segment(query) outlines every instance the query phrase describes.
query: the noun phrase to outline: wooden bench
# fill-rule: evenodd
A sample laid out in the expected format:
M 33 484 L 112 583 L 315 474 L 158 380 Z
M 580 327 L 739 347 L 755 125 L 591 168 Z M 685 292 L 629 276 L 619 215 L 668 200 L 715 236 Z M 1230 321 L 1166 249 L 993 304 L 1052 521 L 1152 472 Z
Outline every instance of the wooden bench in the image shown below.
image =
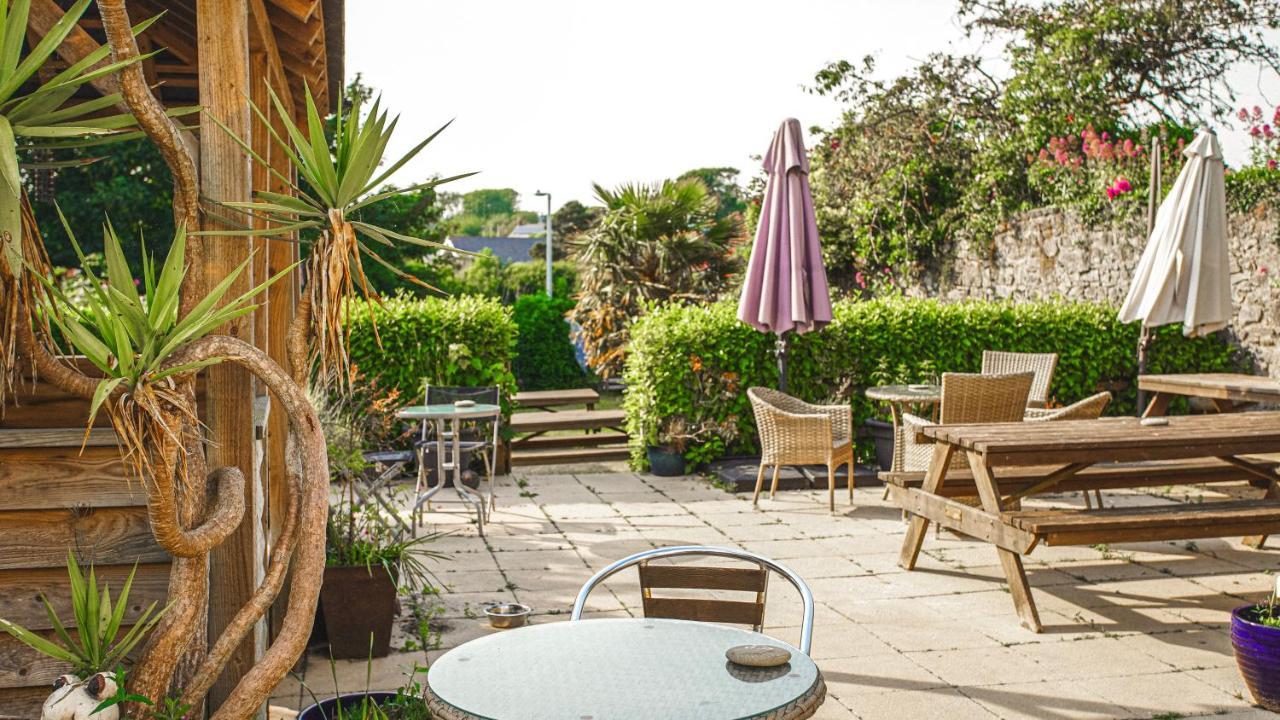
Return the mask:
M 594 410 L 596 404 L 600 399 L 599 393 L 589 388 L 536 391 L 522 391 L 517 393 L 513 399 L 517 407 L 522 408 L 546 410 L 550 411 L 550 408 L 577 405 L 585 405 L 587 410 Z
M 1100 464 L 1084 468 L 1052 486 L 1055 492 L 1069 492 L 1174 485 L 1210 484 L 1247 481 L 1257 487 L 1264 487 L 1266 482 L 1254 474 L 1215 458 L 1196 458 L 1184 460 Z M 996 468 L 994 473 L 1002 496 L 1021 496 L 1041 482 L 1059 466 L 1021 466 Z M 947 474 L 947 481 L 936 493 L 943 497 L 970 497 L 978 494 L 971 471 L 952 469 Z M 887 471 L 879 473 L 880 479 L 887 484 L 899 487 L 921 488 L 927 475 L 925 471 Z M 1274 469 L 1280 465 L 1280 461 L 1253 456 L 1249 460 L 1259 466 Z
M 1267 535 L 1280 533 L 1280 500 L 1256 500 L 1204 503 L 1191 503 L 1096 510 L 1056 509 L 1023 510 L 1004 512 L 1001 517 L 1009 524 L 1033 534 L 1047 545 L 1088 545 L 1100 543 L 1140 541 L 1185 540 L 1231 536 Z

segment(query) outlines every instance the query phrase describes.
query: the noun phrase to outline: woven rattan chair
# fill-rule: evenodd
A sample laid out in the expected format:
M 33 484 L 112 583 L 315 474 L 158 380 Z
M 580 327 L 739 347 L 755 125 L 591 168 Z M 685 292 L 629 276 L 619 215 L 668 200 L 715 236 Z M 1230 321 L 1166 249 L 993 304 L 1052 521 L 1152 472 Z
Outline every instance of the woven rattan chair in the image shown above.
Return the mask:
M 762 632 L 767 583 L 770 571 L 777 573 L 795 587 L 801 598 L 803 611 L 799 649 L 806 655 L 810 653 L 814 615 L 813 596 L 806 582 L 793 570 L 764 556 L 733 548 L 702 546 L 676 546 L 643 551 L 617 561 L 599 571 L 582 586 L 573 606 L 571 621 L 581 621 L 588 597 L 594 588 L 609 577 L 631 566 L 638 566 L 645 617 L 651 617 L 749 625 L 757 632 Z M 749 592 L 753 600 L 738 600 L 690 598 L 661 598 L 652 596 L 655 589 L 687 589 L 710 590 L 720 595 L 727 591 Z M 734 567 L 651 564 L 655 560 L 686 556 L 719 557 L 742 561 L 751 567 Z
M 1047 404 L 1058 357 L 1056 353 L 1025 353 L 994 351 L 987 350 L 983 353 L 981 373 L 986 374 L 1008 374 L 1032 371 L 1034 377 L 1028 400 L 1028 407 L 1042 408 Z
M 1023 419 L 1034 375 L 1031 371 L 1009 374 L 988 374 L 944 373 L 942 377 L 939 424 L 952 424 L 1016 422 Z M 916 441 L 920 428 L 935 424 L 929 420 L 905 412 L 899 439 L 903 448 L 903 469 L 907 471 L 927 470 L 933 453 L 933 443 Z M 952 459 L 952 468 L 968 468 L 967 458 L 958 452 Z
M 772 466 L 773 470 L 770 498 L 776 494 L 781 465 L 826 464 L 828 471 L 829 509 L 835 511 L 834 499 L 837 467 L 848 466 L 848 491 L 851 504 L 855 485 L 853 453 L 852 410 L 848 405 L 814 405 L 769 388 L 753 387 L 748 390 L 760 436 L 762 455 L 752 502 L 757 503 L 762 489 L 766 467 Z
M 1028 408 L 1025 420 L 1029 422 L 1045 422 L 1071 420 L 1091 420 L 1099 418 L 1112 399 L 1111 392 L 1100 392 L 1065 407 L 1048 409 Z M 1096 500 L 1097 508 L 1105 507 L 1100 489 L 1093 491 L 1093 497 L 1087 490 L 1082 493 L 1087 507 L 1092 508 Z
M 1067 420 L 1090 420 L 1099 418 L 1113 397 L 1110 392 L 1100 392 L 1067 406 L 1059 408 L 1027 408 L 1024 420 L 1031 422 L 1041 422 Z

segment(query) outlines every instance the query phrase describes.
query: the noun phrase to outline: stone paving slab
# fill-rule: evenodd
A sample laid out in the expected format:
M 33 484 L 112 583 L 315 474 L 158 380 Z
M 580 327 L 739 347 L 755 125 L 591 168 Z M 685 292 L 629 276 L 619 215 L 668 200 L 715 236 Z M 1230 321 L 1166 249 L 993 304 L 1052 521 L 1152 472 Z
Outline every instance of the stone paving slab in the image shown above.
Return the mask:
M 434 611 L 435 648 L 396 652 L 371 664 L 341 661 L 331 670 L 321 648 L 309 655 L 298 676 L 279 686 L 272 703 L 295 708 L 309 702 L 303 683 L 320 698 L 341 690 L 375 689 L 394 689 L 413 671 L 453 647 L 493 632 L 478 615 L 480 603 L 509 599 L 533 606 L 532 623 L 564 622 L 581 584 L 597 569 L 632 552 L 672 544 L 715 544 L 758 551 L 790 565 L 809 581 L 817 601 L 813 654 L 828 681 L 829 697 L 816 718 L 1071 718 L 1278 717 L 1251 706 L 1230 652 L 1229 609 L 1262 598 L 1274 582 L 1280 552 L 1247 549 L 1235 539 L 1038 549 L 1026 559 L 1027 571 L 1045 629 L 1037 635 L 1020 628 L 992 547 L 946 533 L 928 533 L 917 571 L 905 572 L 896 564 L 904 530 L 900 511 L 882 500 L 879 488 L 859 488 L 853 506 L 838 492 L 836 514 L 827 513 L 825 490 L 792 490 L 752 508 L 750 498 L 726 493 L 700 478 L 658 478 L 603 464 L 589 469 L 545 468 L 498 480 L 499 504 L 483 541 L 460 505 L 435 505 L 427 529 L 451 532 L 432 545 L 453 559 L 435 564 L 440 593 L 423 601 Z M 640 596 L 634 574 L 610 579 L 589 600 L 588 617 L 640 616 Z M 770 586 L 765 632 L 795 643 L 801 602 L 790 586 L 778 581 Z M 1109 492 L 1107 503 L 1122 506 L 1175 500 L 1168 493 Z M 1212 499 L 1238 488 L 1181 491 L 1175 499 Z M 413 622 L 404 623 L 392 644 L 404 649 Z M 1046 501 L 1079 505 L 1083 500 L 1065 494 Z

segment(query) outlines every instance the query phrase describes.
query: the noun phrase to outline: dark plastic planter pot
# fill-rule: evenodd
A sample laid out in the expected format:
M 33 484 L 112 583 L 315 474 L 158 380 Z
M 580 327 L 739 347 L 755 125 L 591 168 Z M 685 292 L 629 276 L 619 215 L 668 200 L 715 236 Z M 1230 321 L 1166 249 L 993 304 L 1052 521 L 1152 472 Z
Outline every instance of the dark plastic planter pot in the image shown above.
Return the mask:
M 872 418 L 864 422 L 865 433 L 874 441 L 875 458 L 880 470 L 885 471 L 890 470 L 893 462 L 895 438 L 892 424 Z
M 397 610 L 397 592 L 395 582 L 383 566 L 358 567 L 326 567 L 320 597 L 322 615 L 332 657 L 338 659 L 384 657 L 389 653 L 391 632 Z
M 348 712 L 359 710 L 362 701 L 366 696 L 373 700 L 378 706 L 395 698 L 397 693 L 391 692 L 370 692 L 364 693 L 344 694 L 312 705 L 304 709 L 298 716 L 298 720 L 334 720 L 337 716 L 337 709 L 340 703 L 343 709 Z
M 647 449 L 647 457 L 652 474 L 661 477 L 673 477 L 685 475 L 685 460 L 683 454 L 668 448 L 652 446 Z
M 1236 661 L 1255 702 L 1262 707 L 1273 712 L 1280 712 L 1280 628 L 1264 625 L 1254 620 L 1259 605 L 1246 605 L 1235 609 L 1232 614 L 1231 639 Z

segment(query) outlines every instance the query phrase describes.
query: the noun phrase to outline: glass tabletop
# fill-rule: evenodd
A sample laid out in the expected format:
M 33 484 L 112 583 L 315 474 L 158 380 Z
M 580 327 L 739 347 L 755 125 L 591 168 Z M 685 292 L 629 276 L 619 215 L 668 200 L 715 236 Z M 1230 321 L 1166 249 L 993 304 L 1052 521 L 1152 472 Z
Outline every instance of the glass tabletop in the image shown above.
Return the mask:
M 939 401 L 941 396 L 941 386 L 934 384 L 894 384 L 868 388 L 865 394 L 869 399 L 896 402 L 926 403 Z
M 488 720 L 562 720 L 566 718 L 681 720 L 737 720 L 765 714 L 808 694 L 818 680 L 818 669 L 812 660 L 784 642 L 750 631 L 720 625 L 676 620 L 642 619 L 601 619 L 536 625 L 483 637 L 449 651 L 431 666 L 427 681 L 434 696 L 457 709 Z M 724 654 L 728 648 L 746 644 L 771 644 L 791 651 L 791 662 L 775 668 L 750 668 L 729 663 Z
M 498 405 L 478 403 L 470 406 L 459 406 L 452 404 L 441 404 L 410 406 L 404 407 L 396 412 L 396 417 L 404 419 L 432 419 L 465 418 L 497 416 L 501 411 Z

